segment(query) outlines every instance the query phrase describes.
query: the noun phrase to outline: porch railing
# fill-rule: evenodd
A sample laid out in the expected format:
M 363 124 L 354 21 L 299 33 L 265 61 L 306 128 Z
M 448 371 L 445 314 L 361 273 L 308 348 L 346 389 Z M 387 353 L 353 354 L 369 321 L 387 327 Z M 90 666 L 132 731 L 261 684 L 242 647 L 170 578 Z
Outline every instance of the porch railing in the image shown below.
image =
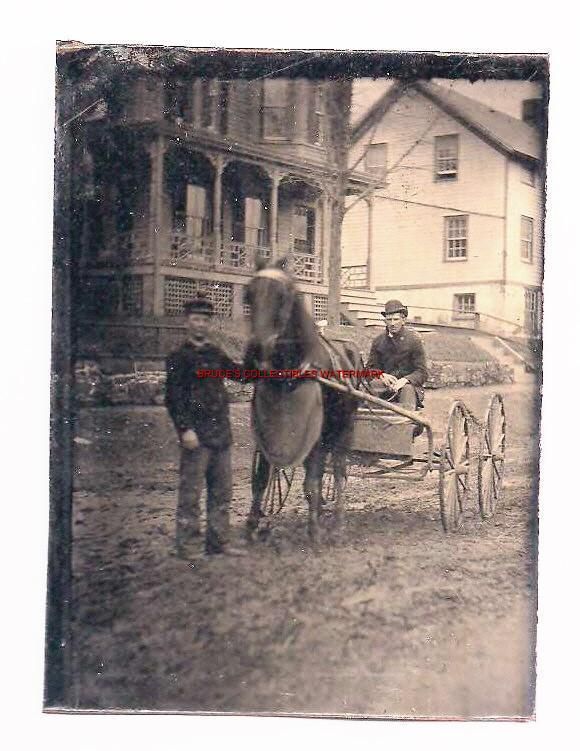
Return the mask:
M 104 260 L 109 257 L 128 263 L 147 263 L 152 261 L 152 254 L 149 244 L 149 232 L 145 229 L 139 229 L 120 233 L 107 248 L 108 252 L 99 254 L 100 259 Z
M 269 260 L 272 254 L 271 248 L 264 246 L 250 244 L 242 242 L 233 241 L 224 244 L 220 252 L 218 266 L 228 270 L 240 271 L 246 273 L 252 273 L 255 269 L 255 264 L 258 258 Z
M 167 233 L 163 233 L 158 239 L 162 265 L 205 270 L 219 270 L 250 275 L 254 273 L 257 259 L 268 260 L 272 258 L 272 248 L 267 245 L 255 244 L 239 241 L 225 241 L 217 252 L 213 235 L 192 236 L 182 229 L 174 229 Z M 108 244 L 105 250 L 98 255 L 99 263 L 113 266 L 119 263 L 153 263 L 153 254 L 150 244 L 149 233 L 146 229 L 124 233 Z M 290 262 L 290 270 L 296 279 L 319 284 L 322 280 L 322 268 L 320 256 L 309 253 L 301 253 L 293 250 L 284 253 Z
M 314 255 L 307 253 L 299 253 L 292 250 L 289 254 L 289 259 L 291 263 L 291 270 L 295 278 L 305 281 L 309 281 L 314 283 L 318 283 L 322 280 L 321 269 L 321 260 L 320 256 Z
M 354 265 L 342 266 L 341 271 L 341 287 L 350 288 L 368 288 L 368 271 L 366 263 Z
M 175 229 L 171 231 L 169 238 L 169 254 L 168 261 L 170 265 L 188 265 L 209 268 L 213 265 L 215 243 L 212 236 L 192 236 L 181 230 Z

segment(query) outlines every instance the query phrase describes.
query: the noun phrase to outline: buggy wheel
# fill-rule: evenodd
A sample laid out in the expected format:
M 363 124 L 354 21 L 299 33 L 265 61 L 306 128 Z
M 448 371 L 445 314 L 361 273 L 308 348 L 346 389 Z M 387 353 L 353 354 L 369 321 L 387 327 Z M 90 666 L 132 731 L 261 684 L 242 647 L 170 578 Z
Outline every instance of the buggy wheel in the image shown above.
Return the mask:
M 482 440 L 482 447 L 478 464 L 478 498 L 480 512 L 482 519 L 490 518 L 495 512 L 501 493 L 505 462 L 506 428 L 506 419 L 503 399 L 500 394 L 494 394 L 490 400 L 484 422 L 484 430 Z
M 258 495 L 261 491 L 260 509 L 263 516 L 276 514 L 281 511 L 289 495 L 296 470 L 292 467 L 288 468 L 268 465 L 267 478 L 261 476 L 261 469 L 265 471 L 261 466 L 262 462 L 267 462 L 257 448 L 253 456 L 252 470 L 252 490 Z M 260 485 L 264 486 L 262 492 Z
M 439 495 L 441 519 L 445 532 L 456 531 L 461 527 L 463 514 L 468 494 L 468 476 L 470 456 L 470 442 L 468 417 L 466 407 L 460 402 L 454 402 L 449 413 L 445 441 L 440 448 L 439 463 Z

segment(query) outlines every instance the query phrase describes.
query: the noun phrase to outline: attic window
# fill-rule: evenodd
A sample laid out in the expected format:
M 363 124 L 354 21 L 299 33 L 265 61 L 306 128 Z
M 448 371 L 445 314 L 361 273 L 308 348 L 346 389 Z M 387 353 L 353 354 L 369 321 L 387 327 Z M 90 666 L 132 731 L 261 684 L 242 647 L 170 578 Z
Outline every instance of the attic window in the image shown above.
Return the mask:
M 382 176 L 386 173 L 387 161 L 387 143 L 374 143 L 368 145 L 365 157 L 365 165 L 366 171 L 376 176 Z
M 438 181 L 451 180 L 457 179 L 458 167 L 458 135 L 435 136 L 435 178 Z
M 538 126 L 541 124 L 542 116 L 542 101 L 539 99 L 527 99 L 522 102 L 522 120 L 532 126 Z

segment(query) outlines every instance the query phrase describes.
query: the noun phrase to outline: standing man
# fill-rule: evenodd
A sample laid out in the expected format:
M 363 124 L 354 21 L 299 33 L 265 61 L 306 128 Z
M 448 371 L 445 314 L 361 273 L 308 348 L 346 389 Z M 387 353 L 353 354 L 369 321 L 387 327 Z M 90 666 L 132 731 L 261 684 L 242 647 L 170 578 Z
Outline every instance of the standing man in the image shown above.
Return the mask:
M 180 443 L 180 472 L 176 524 L 176 542 L 178 556 L 185 558 L 195 556 L 197 544 L 201 538 L 200 517 L 200 500 L 204 487 L 207 486 L 207 518 L 205 548 L 207 554 L 243 555 L 245 551 L 229 545 L 229 509 L 232 497 L 231 434 L 228 397 L 221 377 L 198 377 L 198 370 L 226 370 L 228 378 L 242 380 L 241 366 L 231 360 L 209 337 L 209 324 L 214 311 L 211 301 L 202 294 L 184 305 L 184 311 L 187 318 L 187 339 L 180 349 L 170 354 L 167 360 L 167 375 L 165 403 L 177 431 Z
M 407 309 L 399 300 L 390 300 L 385 305 L 384 316 L 387 330 L 375 339 L 372 344 L 367 367 L 384 371 L 381 377 L 386 391 L 385 396 L 408 410 L 415 410 L 423 405 L 424 393 L 423 386 L 428 376 L 424 347 L 418 334 L 406 327 Z

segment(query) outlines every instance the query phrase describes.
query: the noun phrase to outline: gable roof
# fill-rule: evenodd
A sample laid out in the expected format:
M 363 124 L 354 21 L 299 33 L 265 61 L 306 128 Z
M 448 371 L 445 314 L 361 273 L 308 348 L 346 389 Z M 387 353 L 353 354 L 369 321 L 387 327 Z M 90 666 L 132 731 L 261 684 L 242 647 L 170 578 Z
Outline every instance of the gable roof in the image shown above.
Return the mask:
M 535 128 L 518 119 L 494 109 L 478 101 L 431 82 L 415 82 L 405 85 L 400 83 L 389 90 L 364 116 L 352 129 L 353 142 L 362 137 L 395 103 L 409 88 L 415 88 L 447 113 L 500 151 L 516 158 L 531 160 L 540 160 L 542 153 L 540 134 Z

